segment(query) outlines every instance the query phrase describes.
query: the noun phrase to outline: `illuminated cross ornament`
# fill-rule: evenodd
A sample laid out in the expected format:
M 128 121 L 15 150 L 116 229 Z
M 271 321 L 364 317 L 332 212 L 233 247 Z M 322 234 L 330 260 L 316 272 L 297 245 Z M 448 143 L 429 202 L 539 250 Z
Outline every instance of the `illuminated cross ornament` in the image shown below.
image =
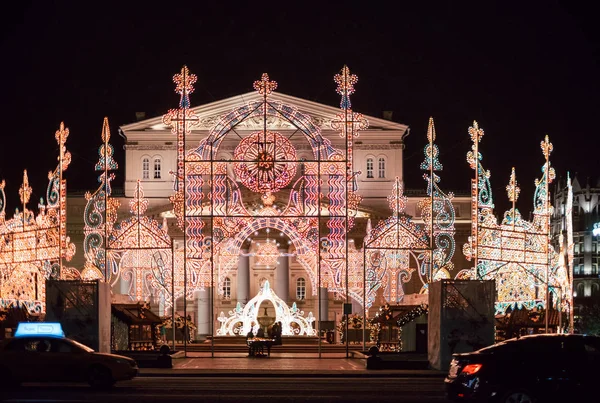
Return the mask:
M 277 81 L 271 81 L 267 73 L 263 73 L 261 79 L 254 82 L 252 87 L 261 95 L 267 96 L 273 92 L 277 87 Z
M 345 109 L 351 109 L 350 95 L 351 95 L 355 92 L 354 85 L 358 82 L 358 78 L 355 74 L 351 74 L 349 69 L 346 65 L 342 68 L 340 73 L 335 75 L 334 80 L 338 85 L 336 92 L 342 96 L 340 104 L 340 108 Z

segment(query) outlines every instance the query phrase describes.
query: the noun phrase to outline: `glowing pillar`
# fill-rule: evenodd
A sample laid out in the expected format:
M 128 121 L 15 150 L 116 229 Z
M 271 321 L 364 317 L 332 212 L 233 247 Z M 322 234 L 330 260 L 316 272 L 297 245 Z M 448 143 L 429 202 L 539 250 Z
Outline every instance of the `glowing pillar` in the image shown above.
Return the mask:
M 211 297 L 212 291 L 212 287 L 205 287 L 205 290 L 196 291 L 195 296 L 197 303 L 197 335 L 199 338 L 203 338 L 211 334 L 212 308 L 212 302 Z
M 278 259 L 278 263 L 275 270 L 275 285 L 274 289 L 276 294 L 287 304 L 289 300 L 289 261 L 287 256 L 279 256 Z M 282 254 L 287 252 L 287 250 L 279 250 Z
M 243 254 L 240 254 L 238 262 L 237 281 L 237 301 L 243 304 L 247 303 L 249 299 L 250 289 L 249 260 L 248 251 L 247 249 L 242 251 Z

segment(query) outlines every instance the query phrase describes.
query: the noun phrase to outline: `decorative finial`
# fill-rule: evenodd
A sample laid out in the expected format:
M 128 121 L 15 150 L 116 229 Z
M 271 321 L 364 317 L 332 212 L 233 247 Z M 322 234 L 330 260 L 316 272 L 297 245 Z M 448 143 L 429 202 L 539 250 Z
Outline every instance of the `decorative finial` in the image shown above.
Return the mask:
M 146 212 L 148 204 L 148 200 L 144 198 L 144 194 L 141 185 L 140 180 L 137 181 L 136 189 L 134 193 L 133 198 L 130 202 L 130 213 L 138 215 L 136 214 L 142 215 Z
M 277 81 L 270 81 L 269 77 L 267 73 L 263 73 L 260 80 L 254 81 L 253 88 L 261 95 L 268 95 L 272 92 L 277 88 Z
M 29 202 L 32 191 L 32 189 L 29 185 L 27 171 L 28 170 L 24 170 L 23 177 L 23 182 L 19 190 L 19 194 L 20 198 L 22 204 L 25 205 Z
M 108 118 L 104 117 L 102 132 L 101 136 L 103 143 L 99 149 L 99 153 L 100 157 L 99 160 L 95 166 L 95 171 L 114 170 L 118 169 L 118 163 L 113 159 L 114 148 L 108 143 L 110 139 L 110 131 L 109 127 Z
M 342 96 L 340 104 L 340 108 L 345 109 L 351 109 L 350 95 L 355 92 L 354 85 L 358 82 L 358 78 L 355 74 L 351 74 L 349 69 L 345 64 L 338 75 L 337 73 L 334 77 L 334 81 L 338 84 L 336 92 Z
M 547 160 L 553 150 L 553 146 L 552 143 L 549 142 L 549 138 L 547 134 L 544 139 L 541 143 L 541 147 L 543 154 L 544 155 Z
M 398 176 L 397 178 L 396 176 L 395 181 L 393 188 L 392 195 L 387 197 L 389 205 L 395 216 L 396 215 L 404 212 L 407 205 L 407 197 L 403 195 L 403 186 Z
M 195 91 L 193 85 L 197 80 L 197 76 L 193 74 L 190 74 L 188 69 L 186 65 L 184 65 L 181 70 L 179 74 L 174 75 L 173 80 L 176 84 L 175 92 L 181 95 L 179 107 L 183 109 L 186 109 L 190 107 L 189 95 Z
M 438 147 L 434 143 L 436 137 L 435 130 L 434 121 L 432 117 L 430 117 L 428 125 L 427 135 L 428 143 L 424 150 L 425 156 L 425 160 L 421 164 L 421 169 L 426 170 L 432 169 L 435 171 L 440 171 L 444 168 L 438 159 L 439 151 Z
M 518 185 L 516 178 L 515 168 L 513 166 L 512 171 L 510 177 L 509 183 L 506 187 L 506 190 L 508 194 L 509 201 L 516 203 L 518 199 L 521 190 L 519 186 Z
M 55 136 L 57 142 L 59 146 L 59 157 L 56 157 L 60 162 L 62 158 L 62 164 L 61 169 L 62 171 L 66 170 L 69 165 L 71 161 L 71 154 L 66 149 L 65 143 L 69 135 L 69 129 L 64 127 L 64 122 L 61 122 L 59 126 L 59 130 L 56 131 Z
M 484 134 L 484 133 L 483 129 L 479 128 L 478 123 L 478 122 L 474 120 L 473 125 L 469 127 L 468 131 L 471 137 L 471 139 L 473 143 L 478 142 L 476 143 L 480 142 Z

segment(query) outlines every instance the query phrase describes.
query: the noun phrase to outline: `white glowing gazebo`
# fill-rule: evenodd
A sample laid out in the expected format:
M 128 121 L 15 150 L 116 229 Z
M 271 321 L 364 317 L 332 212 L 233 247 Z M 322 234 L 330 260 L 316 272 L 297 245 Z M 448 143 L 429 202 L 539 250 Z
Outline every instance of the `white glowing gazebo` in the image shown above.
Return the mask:
M 258 316 L 259 308 L 264 301 L 270 301 L 275 308 L 276 315 L 275 322 L 281 322 L 282 328 L 282 335 L 295 335 L 316 336 L 316 329 L 313 328 L 313 323 L 315 319 L 311 311 L 306 318 L 304 312 L 298 309 L 295 302 L 293 304 L 291 308 L 280 298 L 276 294 L 270 287 L 269 282 L 265 281 L 259 293 L 246 304 L 242 307 L 241 303 L 237 303 L 235 310 L 229 312 L 229 318 L 222 311 L 217 320 L 222 324 L 217 331 L 217 335 L 224 336 L 246 335 L 252 327 L 252 325 L 258 323 Z

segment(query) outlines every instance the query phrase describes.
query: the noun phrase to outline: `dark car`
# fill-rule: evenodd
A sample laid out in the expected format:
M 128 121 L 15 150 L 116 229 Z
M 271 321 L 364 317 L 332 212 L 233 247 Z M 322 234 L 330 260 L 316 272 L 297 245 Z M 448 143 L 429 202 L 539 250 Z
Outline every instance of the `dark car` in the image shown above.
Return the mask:
M 457 401 L 485 401 L 509 403 L 516 402 L 554 401 L 559 398 L 576 398 L 586 396 L 591 390 L 592 382 L 597 382 L 595 373 L 600 366 L 600 337 L 578 335 L 544 334 L 527 336 L 502 342 L 470 353 L 454 354 L 445 383 L 448 398 Z
M 138 366 L 135 360 L 124 356 L 94 352 L 91 348 L 65 337 L 61 329 L 56 330 L 56 324 L 33 323 L 31 324 L 20 324 L 15 337 L 0 342 L 0 389 L 4 386 L 15 386 L 22 382 L 86 382 L 95 387 L 111 387 L 116 381 L 133 379 L 138 373 Z M 43 332 L 49 328 L 52 332 Z

